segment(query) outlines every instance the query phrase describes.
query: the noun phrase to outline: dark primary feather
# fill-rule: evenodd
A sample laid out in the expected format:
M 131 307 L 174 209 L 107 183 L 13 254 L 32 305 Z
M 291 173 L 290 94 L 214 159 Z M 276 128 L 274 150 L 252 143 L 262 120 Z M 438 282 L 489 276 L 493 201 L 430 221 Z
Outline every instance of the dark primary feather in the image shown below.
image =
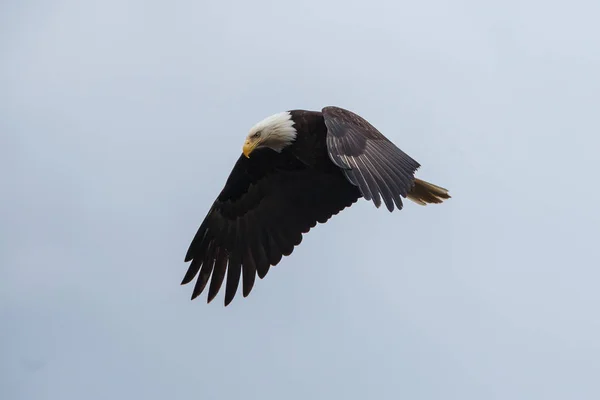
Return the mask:
M 347 178 L 358 187 L 366 200 L 372 200 L 378 208 L 381 204 L 382 199 L 389 211 L 393 211 L 395 204 L 398 209 L 402 208 L 401 196 L 406 197 L 413 185 L 415 172 L 420 166 L 418 162 L 413 159 L 397 147 L 365 119 L 347 110 L 331 106 L 323 108 L 322 112 L 327 131 L 327 148 L 332 161 L 343 170 Z
M 258 149 L 248 158 L 240 156 L 223 189 L 213 204 L 191 243 L 185 258 L 190 264 L 181 284 L 187 284 L 198 276 L 192 295 L 192 299 L 200 295 L 205 289 L 210 278 L 207 301 L 212 301 L 225 282 L 225 306 L 232 302 L 241 281 L 244 298 L 250 293 L 255 282 L 256 273 L 261 278 L 265 277 L 270 267 L 278 264 L 283 256 L 292 254 L 293 249 L 302 241 L 302 234 L 306 233 L 319 222 L 326 222 L 330 217 L 356 201 L 360 196 L 358 189 L 347 181 L 341 172 L 328 159 L 323 145 L 321 160 L 310 166 L 284 151 L 280 154 L 268 149 Z

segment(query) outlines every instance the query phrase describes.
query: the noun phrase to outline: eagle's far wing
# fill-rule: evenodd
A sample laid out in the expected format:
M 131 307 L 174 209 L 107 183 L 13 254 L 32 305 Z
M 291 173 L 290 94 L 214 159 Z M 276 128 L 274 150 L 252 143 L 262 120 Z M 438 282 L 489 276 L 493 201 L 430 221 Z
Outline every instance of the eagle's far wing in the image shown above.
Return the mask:
M 278 264 L 283 257 L 291 254 L 295 246 L 299 245 L 303 235 L 319 222 L 324 223 L 333 215 L 355 202 L 360 195 L 354 186 L 348 184 L 340 174 L 322 173 L 281 157 L 274 151 L 267 149 L 255 150 L 250 158 L 241 155 L 232 170 L 224 186 L 200 226 L 188 249 L 185 260 L 191 262 L 181 284 L 187 284 L 198 276 L 192 295 L 192 300 L 202 293 L 210 280 L 207 301 L 212 301 L 219 291 L 227 276 L 224 301 L 227 306 L 234 298 L 241 279 L 244 298 L 250 293 L 255 282 L 255 275 L 264 278 L 271 266 Z
M 329 155 L 332 161 L 343 170 L 348 180 L 358 187 L 366 200 L 372 200 L 378 208 L 381 204 L 381 197 L 389 211 L 393 211 L 395 204 L 398 209 L 402 209 L 402 201 L 400 196 L 405 197 L 414 185 L 414 173 L 421 165 L 397 147 L 366 120 L 352 112 L 339 107 L 329 106 L 322 109 L 324 119 L 327 129 L 327 146 Z

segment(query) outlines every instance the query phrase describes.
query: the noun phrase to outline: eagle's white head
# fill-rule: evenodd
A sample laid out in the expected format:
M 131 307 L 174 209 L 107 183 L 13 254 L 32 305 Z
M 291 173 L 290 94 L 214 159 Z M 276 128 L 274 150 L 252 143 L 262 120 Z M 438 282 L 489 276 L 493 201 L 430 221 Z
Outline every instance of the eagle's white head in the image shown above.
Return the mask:
M 250 155 L 256 148 L 267 147 L 279 152 L 292 143 L 296 138 L 297 132 L 293 125 L 295 125 L 290 112 L 286 111 L 272 115 L 259 122 L 250 129 L 243 146 L 243 153 L 246 157 L 250 157 Z

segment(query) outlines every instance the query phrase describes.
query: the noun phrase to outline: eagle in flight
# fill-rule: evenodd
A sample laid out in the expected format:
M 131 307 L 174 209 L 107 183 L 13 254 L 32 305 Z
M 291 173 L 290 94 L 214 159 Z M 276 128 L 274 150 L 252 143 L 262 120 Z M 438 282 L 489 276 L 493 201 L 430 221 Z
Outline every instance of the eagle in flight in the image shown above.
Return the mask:
M 319 111 L 293 110 L 275 114 L 264 119 L 251 128 L 244 142 L 243 151 L 233 168 L 222 190 L 212 205 L 191 242 L 184 261 L 191 262 L 181 284 L 187 284 L 197 278 L 192 294 L 192 300 L 200 295 L 209 283 L 207 302 L 213 301 L 226 279 L 224 304 L 229 306 L 235 295 L 241 279 L 243 296 L 248 296 L 254 285 L 256 276 L 264 279 L 271 266 L 277 265 L 284 256 L 289 256 L 302 239 L 317 222 L 323 223 L 361 198 L 373 202 L 378 209 L 383 203 L 390 212 L 403 207 L 402 198 L 406 198 L 418 204 L 439 203 L 450 198 L 447 189 L 418 179 L 414 175 L 420 164 L 396 146 L 366 120 L 355 113 L 339 107 L 329 106 Z

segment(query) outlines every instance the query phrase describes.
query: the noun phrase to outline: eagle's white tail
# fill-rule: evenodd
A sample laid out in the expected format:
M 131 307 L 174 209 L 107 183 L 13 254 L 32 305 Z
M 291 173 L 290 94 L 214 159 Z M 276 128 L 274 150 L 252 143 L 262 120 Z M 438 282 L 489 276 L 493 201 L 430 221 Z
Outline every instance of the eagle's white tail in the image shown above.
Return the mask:
M 413 189 L 407 194 L 407 198 L 416 203 L 422 205 L 442 203 L 445 200 L 451 198 L 447 189 L 441 187 L 422 180 L 415 177 Z

